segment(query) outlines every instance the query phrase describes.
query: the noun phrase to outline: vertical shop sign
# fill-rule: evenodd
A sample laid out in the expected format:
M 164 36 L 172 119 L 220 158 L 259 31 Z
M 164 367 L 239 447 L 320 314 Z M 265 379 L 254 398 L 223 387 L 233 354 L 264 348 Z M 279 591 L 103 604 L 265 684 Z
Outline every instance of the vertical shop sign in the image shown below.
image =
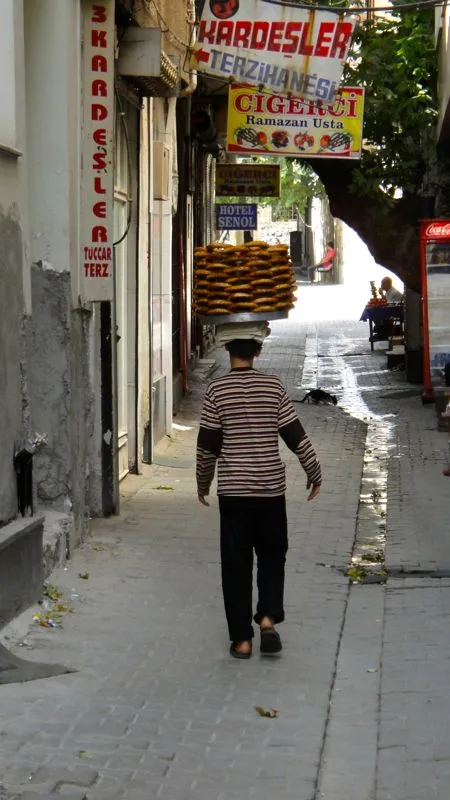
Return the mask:
M 114 289 L 113 260 L 113 186 L 114 80 L 114 0 L 105 0 L 102 4 L 83 0 L 84 35 L 82 133 L 81 156 L 81 284 L 83 301 L 104 301 L 113 299 Z

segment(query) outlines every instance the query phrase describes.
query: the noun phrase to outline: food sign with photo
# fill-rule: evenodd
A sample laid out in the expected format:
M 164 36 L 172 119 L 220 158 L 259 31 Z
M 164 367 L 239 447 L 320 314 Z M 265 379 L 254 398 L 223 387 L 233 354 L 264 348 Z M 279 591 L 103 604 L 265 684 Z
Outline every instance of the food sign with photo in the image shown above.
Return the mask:
M 229 91 L 227 143 L 228 151 L 241 154 L 281 155 L 294 157 L 361 158 L 364 97 L 364 89 L 359 87 L 345 87 L 340 89 L 333 105 L 297 97 L 272 94 L 247 85 L 232 84 Z
M 280 166 L 273 164 L 250 164 L 246 163 L 234 164 L 227 164 L 217 163 L 215 174 L 215 190 L 216 196 L 268 197 L 280 197 Z
M 357 20 L 342 9 L 337 12 L 301 8 L 292 3 L 283 3 L 278 0 L 205 0 L 193 55 L 193 66 L 199 71 L 227 80 L 234 80 L 257 86 L 262 85 L 274 92 L 285 92 L 332 102 L 340 82 Z

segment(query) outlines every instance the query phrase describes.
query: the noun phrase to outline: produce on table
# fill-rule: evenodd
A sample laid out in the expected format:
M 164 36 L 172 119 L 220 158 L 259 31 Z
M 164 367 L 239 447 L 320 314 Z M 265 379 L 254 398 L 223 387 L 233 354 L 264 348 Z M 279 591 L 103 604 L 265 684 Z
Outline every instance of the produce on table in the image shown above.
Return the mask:
M 287 245 L 271 245 L 256 241 L 237 246 L 216 243 L 203 247 L 197 247 L 194 251 L 194 311 L 198 316 L 249 313 L 265 313 L 291 310 L 296 299 L 294 292 L 296 281 Z
M 371 297 L 366 306 L 374 307 L 372 306 L 383 306 L 387 305 L 386 299 L 378 296 L 378 292 L 374 281 L 370 281 L 371 293 Z

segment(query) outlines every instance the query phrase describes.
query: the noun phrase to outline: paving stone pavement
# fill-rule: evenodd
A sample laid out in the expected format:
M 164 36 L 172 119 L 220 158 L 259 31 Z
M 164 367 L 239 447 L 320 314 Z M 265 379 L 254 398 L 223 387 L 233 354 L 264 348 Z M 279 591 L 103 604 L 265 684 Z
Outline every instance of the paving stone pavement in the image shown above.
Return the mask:
M 124 481 L 121 516 L 93 522 L 93 538 L 81 546 L 68 566 L 51 577 L 74 608 L 59 629 L 32 628 L 17 652 L 25 658 L 68 662 L 77 672 L 45 681 L 0 687 L 0 798 L 27 800 L 62 797 L 74 800 L 247 800 L 317 800 L 413 800 L 420 795 L 409 794 L 409 765 L 426 764 L 422 784 L 433 787 L 420 797 L 449 797 L 450 777 L 446 774 L 444 717 L 448 717 L 446 620 L 448 581 L 390 581 L 387 586 L 354 587 L 336 566 L 347 566 L 355 545 L 367 430 L 377 416 L 382 425 L 392 425 L 393 448 L 403 441 L 402 425 L 419 432 L 432 415 L 412 398 L 382 399 L 380 394 L 405 388 L 402 377 L 383 370 L 383 356 L 369 353 L 365 326 L 344 323 L 301 324 L 295 320 L 276 324 L 259 367 L 279 373 L 295 401 L 313 384 L 336 387 L 346 409 L 298 405 L 306 428 L 316 446 L 324 468 L 324 487 L 316 502 L 307 504 L 304 475 L 293 455 L 282 449 L 287 464 L 290 535 L 286 587 L 286 623 L 281 627 L 285 648 L 281 658 L 266 662 L 256 653 L 248 663 L 230 660 L 220 587 L 217 499 L 206 510 L 196 501 L 192 467 L 200 398 L 207 382 L 195 375 L 173 437 L 158 448 L 155 465 Z M 402 554 L 408 552 L 410 534 L 426 556 L 427 545 L 423 530 L 412 534 L 396 522 L 399 485 L 393 485 L 388 506 L 388 550 L 391 523 Z M 438 520 L 442 486 L 436 487 L 441 466 L 437 456 L 424 470 Z M 279 709 L 277 719 L 259 718 L 255 705 Z M 404 754 L 417 743 L 413 758 L 395 758 L 398 747 Z M 401 720 L 401 737 L 390 744 L 396 728 L 396 714 Z M 432 446 L 438 449 L 443 436 L 430 431 Z M 419 483 L 409 502 L 422 501 Z M 222 354 L 218 354 L 217 374 L 226 367 Z M 431 726 L 435 713 L 440 721 L 434 736 Z M 415 462 L 419 444 L 408 455 Z M 381 418 L 395 409 L 397 418 Z

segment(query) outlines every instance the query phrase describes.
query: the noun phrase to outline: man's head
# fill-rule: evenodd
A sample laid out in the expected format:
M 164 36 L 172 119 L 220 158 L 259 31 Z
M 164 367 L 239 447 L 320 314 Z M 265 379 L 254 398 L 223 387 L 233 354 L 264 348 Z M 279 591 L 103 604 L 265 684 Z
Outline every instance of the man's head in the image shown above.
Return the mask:
M 386 292 L 392 288 L 392 280 L 390 277 L 386 276 L 382 279 L 381 284 L 381 289 Z
M 329 248 L 333 248 L 334 250 L 334 242 L 331 240 L 327 242 L 327 247 Z
M 254 358 L 258 357 L 261 354 L 262 344 L 254 339 L 236 339 L 229 342 L 225 345 L 226 349 L 229 353 L 231 359 L 236 359 L 240 361 L 245 361 L 252 362 Z

